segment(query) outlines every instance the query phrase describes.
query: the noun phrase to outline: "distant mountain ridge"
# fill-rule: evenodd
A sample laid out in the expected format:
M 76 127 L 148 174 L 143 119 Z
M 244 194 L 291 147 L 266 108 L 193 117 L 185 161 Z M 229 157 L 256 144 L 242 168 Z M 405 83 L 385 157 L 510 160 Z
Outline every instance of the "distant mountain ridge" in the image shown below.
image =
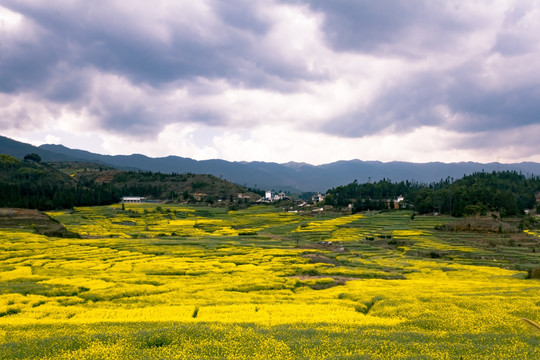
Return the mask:
M 540 175 L 540 163 L 526 162 L 512 164 L 490 163 L 486 164 L 471 162 L 447 163 L 437 162 L 425 163 L 365 161 L 358 160 L 340 161 L 322 165 L 312 165 L 304 163 L 289 162 L 284 164 L 269 162 L 234 162 L 218 159 L 197 161 L 193 159 L 174 156 L 151 158 L 141 154 L 125 155 L 103 155 L 81 150 L 71 149 L 64 146 L 47 144 L 37 147 L 0 136 L 0 153 L 8 154 L 21 159 L 28 153 L 38 153 L 44 161 L 89 161 L 128 170 L 136 169 L 164 173 L 183 173 L 210 174 L 238 184 L 256 188 L 300 192 L 316 191 L 324 192 L 331 188 L 356 181 L 361 182 L 376 181 L 384 178 L 395 182 L 408 180 L 423 183 L 435 182 L 448 177 L 457 179 L 475 172 L 487 172 L 509 170 L 529 174 Z

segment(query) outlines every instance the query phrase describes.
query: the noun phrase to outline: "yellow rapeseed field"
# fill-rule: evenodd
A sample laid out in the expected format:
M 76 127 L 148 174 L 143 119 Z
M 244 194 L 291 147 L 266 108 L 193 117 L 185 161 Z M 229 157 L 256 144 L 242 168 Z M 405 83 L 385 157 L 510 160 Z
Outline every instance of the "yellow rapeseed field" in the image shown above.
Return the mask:
M 0 229 L 0 359 L 197 359 L 540 359 L 540 332 L 524 320 L 540 321 L 540 282 L 527 277 L 524 265 L 539 266 L 537 253 L 520 249 L 502 249 L 523 252 L 524 263 L 511 263 L 483 249 L 451 241 L 430 229 L 437 219 L 418 217 L 412 222 L 408 213 L 396 212 L 361 215 L 325 214 L 321 219 L 263 206 L 234 212 L 196 207 L 134 205 L 123 212 L 118 206 L 87 208 L 48 213 L 82 238 L 55 238 L 35 234 L 29 229 Z M 530 231 L 530 239 L 539 239 Z

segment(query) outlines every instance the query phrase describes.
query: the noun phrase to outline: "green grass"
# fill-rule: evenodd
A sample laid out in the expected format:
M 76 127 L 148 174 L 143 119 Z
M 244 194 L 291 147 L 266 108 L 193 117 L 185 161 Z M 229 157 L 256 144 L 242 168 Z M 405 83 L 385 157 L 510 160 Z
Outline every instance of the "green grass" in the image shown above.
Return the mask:
M 532 349 L 540 345 L 537 335 L 527 335 L 518 342 L 513 334 L 446 334 L 435 331 L 414 331 L 404 328 L 392 329 L 377 326 L 363 327 L 349 326 L 336 331 L 334 327 L 305 325 L 260 326 L 251 324 L 241 324 L 232 326 L 203 323 L 192 324 L 164 323 L 123 323 L 93 324 L 89 326 L 18 326 L 12 333 L 23 337 L 8 336 L 0 350 L 0 355 L 6 359 L 96 359 L 99 353 L 105 359 L 121 358 L 130 359 L 188 359 L 199 358 L 218 359 L 237 358 L 282 359 L 292 358 L 301 359 L 315 358 L 336 359 L 371 359 L 386 358 L 389 353 L 393 359 L 431 359 L 435 358 L 464 359 L 487 358 L 521 359 L 533 359 L 537 353 Z M 527 341 L 532 347 L 524 346 Z

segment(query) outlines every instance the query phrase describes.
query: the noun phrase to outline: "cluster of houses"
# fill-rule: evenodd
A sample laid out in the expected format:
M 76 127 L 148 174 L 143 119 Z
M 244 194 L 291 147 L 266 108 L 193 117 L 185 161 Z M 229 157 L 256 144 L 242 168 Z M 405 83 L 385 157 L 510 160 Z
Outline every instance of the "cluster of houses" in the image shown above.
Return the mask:
M 271 191 L 266 191 L 265 194 L 266 195 L 257 201 L 260 202 L 270 202 L 284 200 L 290 200 L 292 199 L 285 194 L 286 193 L 280 192 L 273 195 Z
M 274 194 L 270 191 L 266 191 L 264 197 L 260 198 L 257 202 L 262 203 L 268 203 L 283 200 L 292 200 L 289 196 L 282 192 L 279 192 Z M 123 196 L 120 203 L 127 204 L 158 203 L 158 200 L 150 200 L 144 197 L 134 196 Z M 403 205 L 404 197 L 400 195 L 396 199 L 386 200 L 389 208 L 393 204 L 394 209 L 400 209 Z M 311 203 L 316 205 L 324 202 L 325 196 L 319 193 L 311 197 Z M 251 195 L 244 193 L 238 193 L 237 196 L 239 200 L 247 199 L 251 199 Z M 199 193 L 192 195 L 198 200 L 202 199 L 206 194 Z M 303 207 L 309 205 L 306 201 L 302 201 L 296 204 L 299 207 Z M 321 211 L 326 208 L 330 208 L 332 207 L 327 205 L 319 209 L 315 207 L 315 210 Z M 350 204 L 348 208 L 352 208 L 352 204 Z
M 271 202 L 283 200 L 292 200 L 289 196 L 282 192 L 276 193 L 274 194 L 270 191 L 266 191 L 264 197 L 258 200 L 258 202 Z M 311 200 L 314 203 L 324 202 L 325 196 L 319 193 L 318 194 L 313 196 Z
M 274 193 L 273 195 L 272 191 L 266 191 L 264 196 L 256 202 L 263 203 L 267 203 L 274 202 L 282 200 L 293 200 L 289 196 L 282 192 Z M 324 202 L 325 196 L 320 193 L 316 195 L 312 196 L 311 200 L 311 204 L 318 204 Z M 310 205 L 308 202 L 300 200 L 295 200 L 296 204 L 299 208 Z
M 121 203 L 126 204 L 133 204 L 154 203 L 159 203 L 159 200 L 150 200 L 145 197 L 135 196 L 125 196 L 121 198 Z M 192 195 L 195 200 L 200 201 L 204 199 L 204 198 L 208 196 L 206 193 L 193 193 Z M 236 197 L 240 200 L 251 200 L 251 195 L 244 193 L 238 193 Z M 220 201 L 222 200 L 217 200 Z
M 277 193 L 273 194 L 272 193 L 271 191 L 266 191 L 264 197 L 258 200 L 258 202 L 270 202 L 284 200 L 292 200 L 289 196 L 282 192 Z M 311 200 L 314 203 L 324 202 L 325 196 L 319 193 L 316 195 L 312 196 Z

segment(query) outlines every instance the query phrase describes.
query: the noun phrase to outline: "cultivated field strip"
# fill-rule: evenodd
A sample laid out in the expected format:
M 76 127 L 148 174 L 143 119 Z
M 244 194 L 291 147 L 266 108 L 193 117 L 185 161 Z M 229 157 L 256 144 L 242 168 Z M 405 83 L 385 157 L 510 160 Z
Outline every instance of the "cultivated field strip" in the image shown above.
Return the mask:
M 480 234 L 439 232 L 433 229 L 449 218 L 412 216 L 410 212 L 350 214 L 328 213 L 320 215 L 286 213 L 279 209 L 262 206 L 230 213 L 221 208 L 135 205 L 124 211 L 117 206 L 75 209 L 71 212 L 49 213 L 82 238 L 54 238 L 36 234 L 30 229 L 0 229 L 0 358 L 20 359 L 215 358 L 239 359 L 258 358 L 284 359 L 305 358 L 332 359 L 393 358 L 540 359 L 539 333 L 522 318 L 534 322 L 540 320 L 540 283 L 527 277 L 525 266 L 540 266 L 538 253 L 533 252 L 540 238 L 524 232 L 522 246 L 510 246 L 504 235 L 484 234 L 484 242 L 494 241 L 495 247 L 481 246 L 480 238 L 467 242 L 467 237 Z

